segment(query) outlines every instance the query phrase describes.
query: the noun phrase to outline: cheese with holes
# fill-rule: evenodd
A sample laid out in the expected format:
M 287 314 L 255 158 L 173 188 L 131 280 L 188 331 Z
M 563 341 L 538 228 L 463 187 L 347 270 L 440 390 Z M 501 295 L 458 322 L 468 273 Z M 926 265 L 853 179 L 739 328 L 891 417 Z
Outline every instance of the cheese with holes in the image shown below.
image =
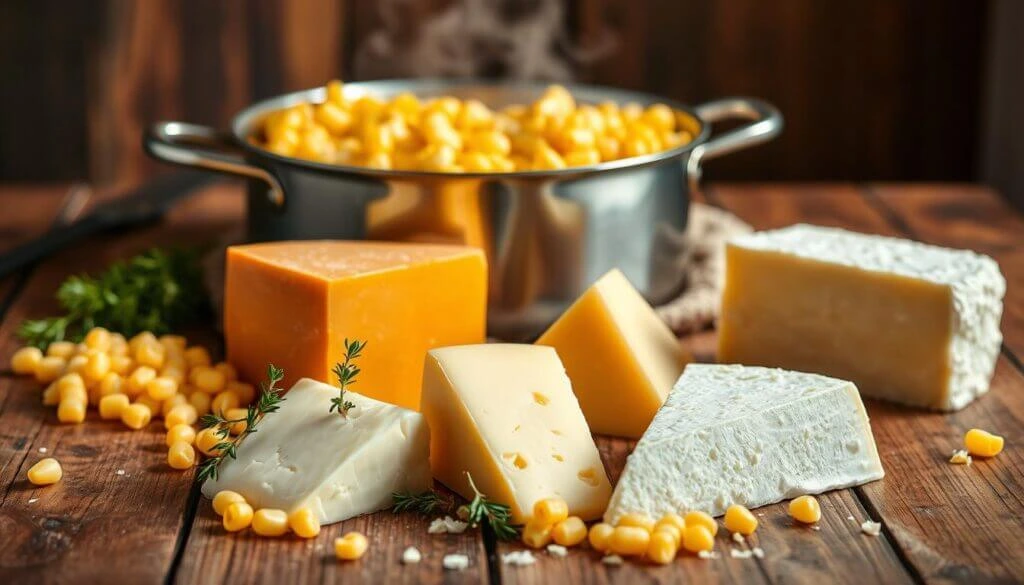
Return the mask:
M 598 518 L 606 507 L 611 489 L 603 464 L 560 360 L 552 348 L 517 344 L 484 344 L 433 349 L 427 354 L 421 407 L 431 429 L 431 461 L 434 477 L 469 500 L 475 495 L 465 474 L 470 473 L 477 488 L 491 500 L 511 506 L 513 524 L 526 522 L 536 500 L 559 495 L 568 503 L 569 513 L 587 519 Z
M 999 328 L 1006 283 L 995 261 L 973 252 L 947 249 L 893 238 L 856 234 L 833 228 L 801 225 L 739 237 L 728 244 L 726 276 L 719 330 L 719 358 L 720 362 L 770 366 L 820 373 L 854 381 L 866 396 L 934 409 L 956 410 L 988 390 L 1002 339 Z
M 329 411 L 331 399 L 338 396 L 338 388 L 304 378 L 296 383 L 286 395 L 278 411 L 264 415 L 256 430 L 240 443 L 236 459 L 226 458 L 220 466 L 218 479 L 205 481 L 201 492 L 210 499 L 222 490 L 232 490 L 242 495 L 253 508 L 276 508 L 289 512 L 308 505 L 324 525 L 390 507 L 393 492 L 421 493 L 432 487 L 429 459 L 429 433 L 426 421 L 422 414 L 347 391 L 345 397 L 355 405 L 345 416 Z
M 864 407 L 854 383 L 819 375 L 764 368 L 733 365 L 689 364 L 665 403 L 629 457 L 604 519 L 613 523 L 625 513 L 642 512 L 654 518 L 682 510 L 700 510 L 718 516 L 730 505 L 737 504 L 752 508 L 799 496 L 863 484 L 884 476 Z
M 345 355 L 344 339 L 367 340 L 368 344 L 358 364 L 363 369 L 354 389 L 368 396 L 412 409 L 418 409 L 424 356 L 428 349 L 446 345 L 482 342 L 485 338 L 487 269 L 483 253 L 476 249 L 457 246 L 365 242 L 311 241 L 255 244 L 229 247 L 227 259 L 224 327 L 228 360 L 237 367 L 243 380 L 260 381 L 269 362 L 285 369 L 286 385 L 304 376 L 329 383 L 336 382 L 331 370 Z
M 592 433 L 635 438 L 641 436 L 660 407 L 672 385 L 691 358 L 667 326 L 621 272 L 616 269 L 606 274 L 593 285 L 538 339 L 537 344 L 554 347 L 564 364 Z

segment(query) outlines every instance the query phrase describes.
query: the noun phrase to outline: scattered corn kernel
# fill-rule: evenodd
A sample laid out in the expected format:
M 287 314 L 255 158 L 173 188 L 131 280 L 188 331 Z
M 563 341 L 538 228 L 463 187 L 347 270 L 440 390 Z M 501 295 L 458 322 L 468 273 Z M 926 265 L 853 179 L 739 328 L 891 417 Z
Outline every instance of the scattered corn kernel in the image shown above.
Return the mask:
M 608 551 L 609 542 L 612 534 L 615 528 L 611 525 L 606 523 L 596 523 L 589 529 L 588 540 L 592 548 L 600 552 L 604 552 Z
M 196 430 L 190 424 L 178 424 L 169 428 L 166 433 L 165 444 L 169 447 L 175 443 L 180 442 L 185 442 L 189 444 L 194 444 L 196 436 Z
M 98 382 L 110 371 L 111 363 L 109 354 L 103 351 L 92 349 L 86 355 L 87 361 L 81 369 L 82 376 L 87 379 L 94 382 Z
M 716 536 L 718 529 L 718 525 L 712 516 L 700 511 L 692 511 L 685 514 L 684 521 L 686 527 L 693 525 L 702 525 L 709 531 L 712 536 Z
M 41 350 L 35 347 L 23 347 L 16 351 L 11 358 L 11 367 L 14 373 L 19 375 L 34 374 L 40 362 L 43 358 L 43 354 Z
M 170 445 L 168 452 L 167 459 L 168 463 L 172 468 L 181 470 L 188 469 L 194 466 L 196 461 L 196 456 L 195 451 L 191 443 L 179 440 Z
M 557 497 L 552 497 L 536 501 L 533 507 L 533 513 L 531 521 L 539 525 L 551 526 L 568 518 L 568 506 L 564 499 Z
M 166 354 L 166 349 L 159 342 L 153 341 L 138 344 L 134 352 L 134 358 L 137 363 L 144 366 L 148 366 L 155 369 L 159 369 L 163 366 Z
M 730 532 L 748 536 L 756 531 L 758 525 L 758 521 L 752 512 L 743 506 L 734 504 L 727 508 L 724 518 L 724 525 Z
M 107 373 L 99 383 L 98 387 L 100 397 L 116 394 L 123 393 L 124 378 L 119 374 L 112 371 Z
M 528 546 L 537 549 L 542 548 L 551 542 L 552 538 L 552 526 L 536 522 L 535 519 L 531 519 L 523 528 L 522 537 L 522 542 Z
M 292 512 L 288 517 L 288 525 L 295 534 L 302 538 L 315 538 L 320 532 L 321 528 L 319 519 L 312 509 L 304 507 Z
M 44 390 L 42 394 L 42 402 L 44 406 L 55 406 L 59 404 L 60 400 L 60 393 L 56 381 L 48 385 Z
M 207 456 L 214 456 L 216 453 L 216 447 L 222 440 L 218 435 L 214 427 L 210 427 L 198 431 L 195 438 L 195 446 L 201 453 Z
M 191 373 L 193 385 L 200 390 L 212 394 L 216 394 L 220 392 L 225 388 L 226 382 L 224 373 L 209 366 L 198 366 Z
M 812 524 L 818 522 L 821 516 L 821 511 L 819 502 L 812 496 L 804 495 L 796 498 L 789 503 L 789 514 L 798 521 L 807 524 Z
M 130 428 L 137 430 L 144 428 L 148 425 L 152 417 L 151 410 L 145 405 L 136 403 L 125 406 L 122 411 L 120 417 L 123 423 Z
M 285 511 L 278 509 L 263 508 L 256 511 L 253 517 L 252 524 L 252 530 L 257 534 L 261 536 L 274 537 L 281 536 L 287 533 L 288 529 L 288 517 Z
M 58 461 L 53 458 L 44 458 L 35 464 L 28 470 L 27 475 L 30 482 L 35 485 L 41 486 L 53 484 L 61 480 L 63 473 L 62 469 Z
M 210 366 L 212 362 L 209 352 L 204 347 L 198 346 L 194 346 L 186 349 L 184 353 L 184 357 L 189 368 L 195 368 L 203 366 Z
M 177 393 L 169 398 L 161 402 L 161 413 L 165 418 L 175 406 L 189 403 L 188 399 L 183 393 Z
M 209 413 L 211 408 L 212 398 L 210 395 L 202 392 L 197 391 L 189 394 L 188 399 L 189 403 L 193 405 L 196 409 L 198 416 L 203 416 Z
M 170 378 L 158 376 L 149 381 L 146 385 L 146 392 L 148 396 L 154 400 L 161 401 L 167 400 L 176 394 L 178 389 L 178 385 L 176 381 Z
M 569 547 L 577 545 L 587 538 L 587 528 L 582 519 L 576 516 L 572 516 L 555 524 L 551 531 L 552 540 L 559 545 Z
M 655 521 L 645 514 L 639 513 L 628 513 L 621 516 L 617 522 L 617 526 L 636 527 L 642 528 L 648 532 L 652 531 L 655 525 Z
M 233 503 L 238 502 L 246 502 L 245 497 L 236 492 L 228 490 L 221 490 L 213 497 L 212 504 L 214 510 L 217 515 L 222 516 L 224 515 L 228 506 Z
M 256 395 L 256 388 L 251 384 L 238 381 L 229 381 L 225 386 L 225 391 L 229 391 L 237 395 L 241 405 L 248 405 L 254 402 Z
M 86 402 L 74 399 L 68 400 L 61 400 L 58 406 L 57 416 L 59 421 L 63 423 L 77 424 L 81 423 L 85 420 L 86 412 Z
M 134 367 L 134 361 L 129 355 L 111 355 L 111 361 L 110 370 L 122 376 L 127 376 Z
M 225 529 L 230 532 L 238 532 L 250 526 L 254 518 L 254 513 L 252 507 L 243 500 L 229 503 L 224 510 L 223 515 L 222 522 Z
M 147 408 L 150 412 L 152 417 L 158 417 L 162 416 L 162 402 L 153 399 L 146 394 L 139 395 L 141 396 L 136 397 L 134 402 Z
M 646 553 L 648 559 L 657 564 L 667 564 L 673 561 L 678 550 L 679 542 L 671 533 L 663 531 L 656 531 L 651 534 Z M 677 530 L 673 525 L 672 528 Z
M 968 430 L 964 437 L 964 444 L 969 453 L 973 456 L 978 457 L 993 457 L 999 454 L 1002 450 L 1004 446 L 1004 438 L 977 428 Z
M 704 523 L 697 522 L 692 524 L 688 522 L 686 528 L 683 533 L 683 548 L 692 553 L 699 553 L 703 551 L 711 551 L 714 547 L 714 535 Z
M 120 419 L 123 412 L 130 405 L 130 400 L 128 396 L 124 394 L 110 394 L 101 398 L 98 406 L 100 417 L 106 420 Z
M 229 410 L 237 408 L 240 406 L 240 401 L 238 397 L 234 392 L 228 391 L 224 391 L 217 394 L 213 399 L 211 403 L 211 410 L 213 413 L 222 415 L 226 414 Z
M 676 525 L 670 524 L 657 524 L 652 532 L 652 536 L 654 533 L 663 532 L 669 534 L 675 542 L 678 549 L 682 541 L 682 537 L 683 531 L 679 529 Z
M 368 547 L 368 542 L 365 536 L 357 532 L 350 532 L 341 537 L 335 539 L 334 544 L 336 557 L 341 560 L 356 560 L 362 557 L 365 553 Z
M 47 356 L 60 357 L 67 360 L 74 356 L 77 350 L 77 346 L 75 343 L 68 341 L 56 341 L 48 344 L 45 354 Z
M 129 375 L 127 379 L 126 389 L 126 393 L 132 396 L 138 395 L 146 391 L 149 382 L 157 377 L 157 373 L 154 368 L 147 366 L 139 366 L 133 371 Z
M 63 357 L 47 356 L 40 359 L 36 366 L 35 373 L 36 380 L 43 384 L 47 384 L 56 380 L 63 374 L 68 362 Z
M 232 423 L 229 428 L 229 432 L 233 435 L 237 435 L 243 432 L 246 426 L 246 420 L 248 412 L 248 408 L 230 408 L 224 414 L 224 418 L 229 421 L 238 421 Z
M 95 327 L 86 334 L 84 341 L 87 347 L 105 352 L 110 349 L 111 341 L 111 334 L 107 329 L 100 327 Z
M 610 551 L 615 554 L 622 556 L 636 556 L 644 554 L 647 550 L 651 538 L 651 534 L 647 529 L 637 526 L 626 526 L 618 525 L 614 530 L 609 540 L 608 545 Z
M 71 399 L 72 398 L 85 401 L 87 397 L 84 380 L 78 373 L 64 374 L 56 381 L 61 400 Z
M 680 531 L 684 530 L 686 525 L 684 518 L 678 514 L 672 513 L 668 513 L 661 517 L 655 525 L 655 530 L 660 526 L 667 525 L 671 525 L 675 527 Z
M 180 424 L 193 425 L 198 419 L 198 413 L 194 406 L 186 403 L 177 405 L 170 409 L 168 413 L 165 417 L 165 428 L 169 429 Z
M 232 382 L 237 381 L 238 377 L 237 370 L 230 363 L 223 362 L 215 364 L 214 369 L 221 372 L 226 382 Z

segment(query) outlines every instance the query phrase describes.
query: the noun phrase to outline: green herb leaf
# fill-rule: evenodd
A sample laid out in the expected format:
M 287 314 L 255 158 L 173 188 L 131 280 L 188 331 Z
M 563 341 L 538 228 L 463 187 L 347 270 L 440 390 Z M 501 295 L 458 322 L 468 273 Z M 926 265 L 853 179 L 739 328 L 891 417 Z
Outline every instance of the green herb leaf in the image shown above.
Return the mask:
M 393 504 L 391 508 L 394 513 L 399 513 L 409 511 L 418 513 L 427 516 L 433 516 L 450 510 L 452 502 L 444 498 L 432 490 L 417 494 L 406 492 L 397 492 L 393 493 Z
M 510 524 L 511 518 L 511 510 L 509 506 L 489 501 L 477 488 L 470 474 L 466 472 L 467 479 L 475 495 L 472 501 L 467 505 L 459 508 L 465 512 L 465 519 L 472 526 L 478 526 L 485 523 L 489 525 L 499 540 L 512 540 L 518 538 L 518 530 Z
M 346 416 L 348 411 L 356 405 L 345 399 L 345 393 L 348 385 L 355 383 L 356 378 L 361 371 L 353 362 L 359 357 L 367 342 L 356 340 L 350 341 L 346 338 L 344 342 L 346 350 L 343 363 L 336 363 L 332 371 L 338 380 L 339 390 L 339 396 L 331 399 L 330 412 L 338 411 L 341 416 Z

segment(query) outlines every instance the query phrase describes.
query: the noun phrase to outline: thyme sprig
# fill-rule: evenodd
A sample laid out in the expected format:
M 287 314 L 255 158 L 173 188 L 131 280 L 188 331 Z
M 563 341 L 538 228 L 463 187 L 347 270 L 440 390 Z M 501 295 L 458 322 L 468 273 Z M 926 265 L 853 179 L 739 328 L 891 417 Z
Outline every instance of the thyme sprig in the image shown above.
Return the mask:
M 432 490 L 424 492 L 415 494 L 408 492 L 397 492 L 393 493 L 393 503 L 391 510 L 395 513 L 400 513 L 409 511 L 418 513 L 425 516 L 433 516 L 450 511 L 453 503 L 449 500 Z
M 345 399 L 345 393 L 349 385 L 354 384 L 358 375 L 362 371 L 353 362 L 360 357 L 362 351 L 368 342 L 356 340 L 350 342 L 347 338 L 343 341 L 346 349 L 344 361 L 335 365 L 333 372 L 338 379 L 339 391 L 339 396 L 331 400 L 330 412 L 338 411 L 343 418 L 355 404 Z
M 206 428 L 216 428 L 215 432 L 220 440 L 214 447 L 215 455 L 203 462 L 199 469 L 197 479 L 201 483 L 208 479 L 217 480 L 219 467 L 224 458 L 236 459 L 238 445 L 250 434 L 257 432 L 257 426 L 264 416 L 278 410 L 281 402 L 285 400 L 281 395 L 282 390 L 276 386 L 284 377 L 284 370 L 269 363 L 267 370 L 268 382 L 262 383 L 260 396 L 255 404 L 250 404 L 244 417 L 228 419 L 221 414 L 213 413 L 205 415 L 201 418 L 201 427 Z M 230 427 L 235 424 L 244 422 L 245 428 L 235 437 L 230 437 Z
M 485 523 L 489 525 L 499 540 L 512 540 L 518 538 L 518 530 L 510 524 L 511 516 L 511 510 L 509 506 L 490 501 L 477 488 L 470 474 L 466 472 L 467 479 L 475 495 L 470 504 L 459 507 L 459 516 L 464 518 L 471 526 L 478 526 Z

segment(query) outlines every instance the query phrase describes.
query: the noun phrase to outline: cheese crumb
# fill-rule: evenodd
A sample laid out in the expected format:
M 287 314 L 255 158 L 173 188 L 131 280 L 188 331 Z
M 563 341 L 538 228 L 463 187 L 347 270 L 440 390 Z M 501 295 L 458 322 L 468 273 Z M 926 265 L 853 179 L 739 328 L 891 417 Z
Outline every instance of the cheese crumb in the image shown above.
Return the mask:
M 734 548 L 730 550 L 730 554 L 732 558 L 743 559 L 750 559 L 753 555 L 753 550 L 742 550 Z
M 48 449 L 45 447 L 40 447 L 38 450 L 38 452 L 43 454 L 47 453 Z
M 420 552 L 417 548 L 410 546 L 404 550 L 402 557 L 402 562 L 405 564 L 414 564 L 418 563 L 422 560 L 422 556 Z
M 698 551 L 698 557 L 702 559 L 709 560 L 717 559 L 721 556 L 717 552 L 704 550 Z
M 433 520 L 428 528 L 428 534 L 442 534 L 446 533 L 453 534 L 462 534 L 468 527 L 468 523 L 454 519 L 449 516 L 442 518 L 438 518 Z
M 949 462 L 953 464 L 972 465 L 972 458 L 965 449 L 960 449 L 958 450 L 954 450 L 950 459 Z
M 567 547 L 556 544 L 550 544 L 545 548 L 550 555 L 558 557 L 567 557 Z
M 466 569 L 469 565 L 469 561 L 468 556 L 460 554 L 449 554 L 444 557 L 442 562 L 444 569 L 460 571 Z
M 753 555 L 757 558 L 759 559 L 763 559 L 765 555 L 763 550 L 759 547 L 754 547 L 752 550 Z
M 519 551 L 515 551 L 502 555 L 502 563 L 518 566 L 525 566 L 534 564 L 537 560 L 529 550 L 523 550 Z
M 123 476 L 125 475 L 125 471 L 122 469 L 118 469 L 115 473 L 119 476 Z
M 812 530 L 819 531 L 821 530 L 820 525 L 815 524 L 810 527 Z
M 878 536 L 881 531 L 881 523 L 870 521 L 872 520 L 865 520 L 861 525 L 861 531 L 865 534 L 872 536 Z
M 855 520 L 854 516 L 850 515 L 847 518 L 847 520 L 851 521 L 855 521 Z
M 623 560 L 621 556 L 617 555 L 609 555 L 602 558 L 602 563 L 606 565 L 615 566 L 619 566 L 623 564 Z
M 34 503 L 39 500 L 37 499 L 39 498 L 33 498 L 29 500 L 28 499 L 28 503 Z
M 744 537 L 741 533 L 737 532 L 733 532 L 735 533 L 732 533 L 732 538 L 736 543 L 741 544 L 745 543 L 745 541 Z

